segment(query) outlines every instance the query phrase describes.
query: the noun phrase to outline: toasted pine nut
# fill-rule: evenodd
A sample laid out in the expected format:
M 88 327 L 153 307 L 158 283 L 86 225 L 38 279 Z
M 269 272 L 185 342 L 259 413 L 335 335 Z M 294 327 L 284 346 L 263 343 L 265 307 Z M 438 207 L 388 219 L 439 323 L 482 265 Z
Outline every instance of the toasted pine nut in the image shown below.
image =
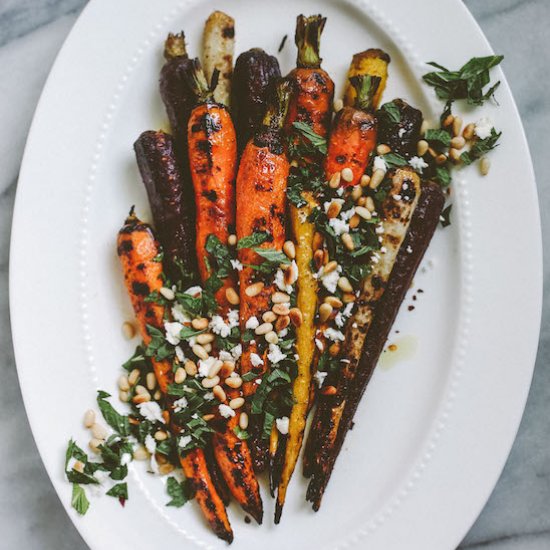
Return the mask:
M 356 214 L 360 216 L 362 218 L 366 220 L 370 220 L 372 217 L 371 211 L 367 208 L 365 207 L 357 206 L 355 209 Z
M 167 437 L 168 437 L 166 432 L 161 430 L 159 430 L 155 432 L 154 436 L 155 440 L 159 441 L 163 441 L 167 439 Z
M 266 322 L 272 323 L 276 321 L 277 317 L 277 316 L 274 312 L 270 311 L 266 311 L 262 316 L 262 319 L 265 323 Z
M 441 165 L 445 164 L 445 163 L 447 160 L 447 156 L 444 154 L 439 154 L 435 159 L 436 164 Z
M 379 144 L 377 147 L 377 154 L 379 155 L 383 155 L 387 154 L 391 152 L 391 148 L 388 145 L 384 144 Z
M 226 394 L 222 387 L 219 385 L 215 385 L 212 391 L 216 399 L 222 402 L 226 400 Z
M 155 389 L 156 385 L 156 377 L 154 373 L 155 372 L 149 372 L 146 376 L 146 383 L 147 389 L 151 391 Z
M 133 455 L 134 460 L 141 461 L 147 460 L 150 456 L 146 448 L 140 445 L 134 450 Z
M 222 367 L 220 371 L 220 377 L 222 378 L 226 378 L 232 374 L 234 372 L 235 368 L 235 363 L 232 361 L 224 361 Z
M 336 218 L 340 213 L 342 208 L 342 204 L 338 201 L 332 201 L 327 210 L 327 216 L 329 219 Z
M 192 350 L 195 355 L 200 359 L 205 360 L 208 358 L 208 354 L 204 347 L 198 344 L 196 344 L 192 346 Z
M 208 326 L 209 322 L 207 318 L 194 318 L 191 323 L 193 328 L 196 330 L 205 330 Z
M 272 297 L 272 303 L 277 304 L 287 303 L 290 302 L 290 297 L 288 294 L 281 292 L 275 292 Z
M 343 303 L 338 297 L 334 296 L 328 296 L 324 299 L 325 303 L 330 304 L 332 307 L 337 309 L 342 307 Z
M 237 376 L 234 377 L 232 376 L 225 379 L 225 385 L 226 385 L 231 388 L 236 389 L 240 387 L 241 387 L 243 382 L 241 377 Z
M 232 234 L 228 236 L 228 245 L 231 246 L 235 246 L 237 243 L 237 238 L 235 234 Z
M 196 340 L 198 344 L 202 345 L 214 342 L 215 336 L 213 333 L 203 333 L 198 335 L 197 334 Z
M 366 174 L 363 174 L 360 180 L 360 184 L 362 187 L 366 187 L 369 186 L 370 181 L 371 177 Z
M 349 233 L 345 233 L 341 235 L 341 239 L 343 243 L 347 250 L 352 251 L 354 250 L 355 246 L 352 238 L 350 234 Z
M 240 303 L 240 299 L 238 294 L 234 288 L 232 287 L 228 287 L 225 292 L 226 298 L 228 302 L 232 305 L 237 305 Z
M 128 402 L 129 398 L 129 394 L 128 392 L 123 390 L 119 390 L 119 394 L 118 394 L 120 402 Z
M 84 471 L 84 463 L 79 460 L 76 460 L 73 466 L 73 470 L 78 471 L 76 472 L 83 473 Z
M 275 328 L 276 332 L 280 332 L 289 326 L 290 322 L 290 316 L 288 315 L 283 315 L 279 317 L 275 323 Z
M 338 112 L 343 109 L 344 105 L 343 100 L 339 98 L 338 98 L 334 100 L 333 104 L 333 108 L 334 112 Z
M 324 255 L 324 251 L 321 249 L 317 249 L 314 253 L 314 257 L 313 257 L 316 268 L 318 269 L 323 265 Z
M 135 389 L 135 393 L 139 395 L 144 395 L 149 393 L 145 387 L 141 385 L 137 385 Z
M 100 453 L 100 451 L 99 446 L 103 444 L 103 441 L 100 440 L 95 438 L 91 438 L 89 442 L 89 448 L 95 453 Z
M 286 241 L 283 246 L 283 250 L 287 257 L 291 259 L 294 259 L 296 255 L 296 251 L 294 242 L 290 241 Z
M 229 406 L 233 409 L 238 409 L 243 406 L 245 402 L 244 398 L 240 397 L 238 397 L 233 399 L 229 402 Z
M 254 297 L 261 293 L 264 287 L 264 283 L 262 282 L 257 282 L 248 286 L 245 290 L 245 294 L 250 297 Z
M 209 354 L 211 353 L 213 348 L 211 343 L 207 343 L 202 345 L 206 352 Z
M 279 339 L 275 331 L 270 331 L 265 335 L 265 339 L 268 343 L 273 344 L 277 344 Z
M 144 394 L 135 394 L 133 398 L 132 397 L 132 401 L 135 405 L 151 401 L 151 395 L 148 393 Z
M 167 463 L 160 466 L 159 467 L 159 474 L 162 475 L 167 475 L 174 471 L 174 467 L 171 463 Z
M 352 169 L 348 167 L 346 167 L 342 169 L 341 174 L 341 179 L 348 183 L 354 180 L 354 175 Z
M 202 382 L 201 383 L 204 388 L 210 389 L 214 387 L 220 383 L 220 379 L 219 376 L 215 376 L 212 378 L 203 378 Z
M 379 168 L 374 171 L 374 172 L 370 181 L 370 186 L 372 189 L 376 189 L 382 182 L 385 176 L 385 172 Z
M 355 214 L 350 218 L 349 223 L 349 227 L 352 229 L 356 228 L 359 226 L 361 219 L 357 214 Z
M 340 277 L 338 280 L 338 286 L 343 292 L 347 292 L 349 293 L 353 292 L 353 288 L 350 282 L 347 278 L 348 277 Z
M 333 311 L 333 307 L 329 304 L 328 303 L 324 303 L 320 305 L 319 310 L 319 317 L 322 323 L 328 320 Z
M 462 128 L 463 122 L 462 118 L 459 116 L 455 116 L 452 127 L 453 136 L 460 136 Z
M 273 330 L 273 324 L 271 323 L 262 323 L 262 324 L 258 326 L 255 330 L 255 334 L 260 335 L 264 335 Z
M 314 251 L 315 250 L 317 250 L 321 248 L 323 244 L 324 240 L 324 239 L 323 235 L 319 232 L 315 231 L 313 238 L 313 243 L 312 243 Z
M 209 370 L 208 373 L 208 378 L 212 378 L 219 374 L 220 371 L 223 366 L 223 361 L 220 360 L 216 360 L 212 365 Z
M 338 263 L 334 260 L 332 260 L 324 266 L 323 270 L 323 274 L 326 274 L 331 273 L 331 272 L 336 270 L 338 266 Z
M 337 189 L 339 187 L 341 179 L 341 172 L 335 172 L 331 177 L 329 181 L 329 187 L 333 189 Z
M 328 350 L 331 357 L 335 357 L 340 353 L 341 347 L 340 343 L 338 342 L 332 343 Z
M 247 413 L 243 412 L 242 412 L 239 417 L 239 427 L 244 430 L 248 427 L 248 417 Z
M 180 384 L 184 382 L 187 376 L 187 374 L 184 368 L 180 367 L 178 367 L 176 371 L 174 376 L 174 380 L 176 384 Z
M 191 360 L 187 360 L 184 365 L 185 372 L 190 376 L 194 376 L 196 375 L 198 371 L 197 366 L 195 362 Z
M 345 292 L 343 295 L 343 302 L 347 304 L 355 301 L 356 297 L 355 296 L 352 292 Z
M 475 124 L 473 123 L 468 123 L 470 124 L 466 125 L 462 133 L 462 135 L 466 141 L 470 141 L 474 137 L 475 131 Z
M 213 414 L 204 414 L 202 417 L 203 420 L 207 422 L 208 422 L 214 419 L 215 417 L 215 415 Z
M 351 196 L 352 200 L 356 202 L 361 198 L 363 191 L 362 187 L 359 185 L 355 185 L 357 186 L 354 186 L 351 192 Z
M 457 136 L 453 138 L 452 137 L 450 144 L 451 147 L 458 150 L 462 149 L 465 145 L 465 138 L 461 136 Z
M 170 301 L 174 300 L 175 298 L 175 292 L 170 288 L 166 287 L 162 287 L 159 292 L 165 298 Z
M 283 279 L 285 284 L 288 285 L 293 285 L 296 281 L 298 277 L 297 269 L 295 269 L 291 266 L 289 266 L 289 268 L 284 271 Z
M 489 158 L 485 157 L 482 157 L 480 161 L 479 168 L 482 175 L 485 176 L 489 173 L 490 168 L 491 164 Z
M 371 213 L 374 212 L 375 208 L 374 199 L 373 201 L 372 197 L 367 197 L 366 200 L 365 206 Z
M 300 309 L 298 308 L 292 308 L 289 313 L 290 320 L 291 320 L 294 326 L 298 327 L 302 324 L 303 320 L 303 315 Z
M 428 142 L 425 140 L 419 140 L 417 144 L 417 152 L 418 156 L 424 156 L 428 150 L 429 146 Z
M 134 338 L 136 334 L 136 330 L 134 324 L 128 321 L 127 321 L 122 324 L 122 332 L 124 337 L 128 340 L 130 340 Z
M 362 196 L 356 201 L 356 205 L 359 206 L 365 206 L 368 198 L 370 197 Z
M 140 371 L 137 369 L 133 369 L 130 373 L 128 377 L 128 381 L 130 385 L 130 386 L 134 386 L 137 382 L 140 376 Z
M 127 391 L 130 389 L 130 385 L 127 376 L 123 374 L 118 379 L 118 386 L 120 390 Z
M 272 312 L 277 315 L 288 315 L 290 310 L 289 303 L 286 303 L 282 304 L 275 304 L 272 309 Z
M 154 400 L 159 401 L 162 395 L 161 391 L 158 388 L 153 395 Z M 168 420 L 164 420 L 167 422 L 168 422 Z
M 338 392 L 337 391 L 336 387 L 332 386 L 328 386 L 321 389 L 321 393 L 324 395 L 334 395 Z
M 434 149 L 430 147 L 428 150 L 428 153 L 434 158 L 435 158 L 439 155 L 438 154 Z
M 452 147 L 449 151 L 449 157 L 453 163 L 458 164 L 461 160 L 461 154 L 459 150 Z
M 94 410 L 90 409 L 85 412 L 83 422 L 85 427 L 90 429 L 95 422 L 95 420 L 96 416 Z
M 451 114 L 450 114 L 444 119 L 443 123 L 443 127 L 449 127 L 453 124 L 454 120 L 455 117 Z

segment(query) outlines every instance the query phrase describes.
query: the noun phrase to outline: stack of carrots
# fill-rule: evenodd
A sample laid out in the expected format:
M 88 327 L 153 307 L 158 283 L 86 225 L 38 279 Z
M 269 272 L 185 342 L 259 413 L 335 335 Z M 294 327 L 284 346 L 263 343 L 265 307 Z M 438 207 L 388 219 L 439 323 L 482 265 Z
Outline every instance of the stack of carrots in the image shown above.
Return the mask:
M 391 175 L 388 181 L 389 196 L 380 203 L 378 215 L 387 234 L 400 233 L 390 259 L 379 264 L 360 288 L 369 310 L 347 290 L 362 328 L 360 345 L 352 329 L 346 329 L 346 342 L 335 351 L 352 359 L 341 372 L 328 374 L 327 383 L 317 390 L 313 379 L 323 350 L 331 344 L 324 335 L 343 303 L 339 299 L 330 300 L 318 279 L 332 259 L 311 214 L 323 208 L 314 190 L 302 189 L 300 207 L 287 200 L 289 178 L 309 170 L 326 180 L 326 188 L 358 200 L 357 212 L 367 203 L 373 152 L 377 144 L 378 121 L 375 113 L 387 80 L 388 56 L 380 50 L 368 50 L 353 57 L 344 105 L 333 118 L 334 82 L 321 66 L 320 41 L 326 19 L 320 16 L 298 17 L 296 26 L 297 66 L 283 80 L 276 59 L 257 48 L 240 55 L 233 78 L 234 20 L 216 11 L 205 24 L 205 50 L 207 55 L 204 72 L 198 59 L 188 58 L 183 34 L 168 36 L 160 86 L 173 132 L 144 132 L 133 145 L 149 198 L 160 245 L 149 226 L 131 212 L 119 234 L 118 249 L 127 286 L 145 345 L 151 342 L 150 327 L 163 331 L 169 312 L 163 305 L 145 298 L 164 288 L 166 276 L 190 284 L 212 285 L 212 266 L 221 261 L 208 245 L 215 240 L 225 250 L 236 250 L 232 270 L 223 272 L 214 288 L 217 317 L 227 324 L 237 308 L 242 350 L 237 365 L 223 364 L 226 382 L 234 380 L 223 389 L 221 381 L 213 389 L 217 402 L 233 410 L 232 415 L 225 419 L 216 408 L 207 417 L 214 429 L 206 446 L 181 453 L 180 464 L 204 516 L 218 537 L 230 542 L 234 539 L 226 510 L 230 494 L 249 516 L 262 523 L 263 508 L 256 474 L 269 467 L 272 493 L 277 492 L 275 522 L 280 522 L 287 489 L 303 444 L 307 418 L 316 398 L 318 402 L 313 429 L 306 443 L 304 474 L 312 477 L 307 496 L 317 509 L 357 404 L 377 358 L 376 346 L 372 346 L 370 366 L 363 367 L 361 351 L 385 285 L 392 286 L 391 271 L 419 204 L 420 178 L 406 168 Z M 291 352 L 295 366 L 289 388 L 291 403 L 288 405 L 286 421 L 269 423 L 251 404 L 279 360 L 272 350 L 290 330 L 295 342 Z M 171 421 L 174 399 L 167 390 L 175 380 L 171 362 L 150 360 L 164 399 L 166 421 L 176 436 L 182 428 Z M 303 127 L 327 146 L 296 157 L 293 146 L 304 139 Z M 261 268 L 269 257 L 279 258 L 282 282 Z M 395 203 L 401 190 L 411 186 L 411 198 L 404 206 Z M 214 337 L 195 353 L 217 355 Z M 435 218 L 439 202 L 434 197 L 425 207 Z M 374 329 L 380 341 L 392 316 Z M 415 262 L 403 267 L 413 278 Z M 402 226 L 393 222 L 397 208 L 401 215 Z M 238 436 L 238 430 L 247 430 L 247 440 Z M 394 312 L 401 301 L 387 305 Z

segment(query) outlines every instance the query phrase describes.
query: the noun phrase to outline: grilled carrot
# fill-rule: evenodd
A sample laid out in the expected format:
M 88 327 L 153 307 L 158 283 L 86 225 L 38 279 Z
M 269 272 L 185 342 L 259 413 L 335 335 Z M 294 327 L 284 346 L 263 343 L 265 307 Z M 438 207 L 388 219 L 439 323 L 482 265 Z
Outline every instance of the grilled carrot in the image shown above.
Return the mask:
M 261 247 L 282 250 L 286 235 L 284 219 L 286 203 L 286 190 L 289 167 L 284 145 L 282 127 L 286 114 L 290 90 L 288 82 L 284 81 L 277 86 L 277 101 L 269 107 L 260 129 L 244 149 L 237 178 L 237 236 L 239 240 L 256 232 L 268 232 L 269 238 Z M 262 263 L 262 258 L 250 248 L 242 248 L 239 252 L 239 259 L 245 266 L 239 274 L 240 290 L 240 317 L 241 331 L 245 333 L 247 321 L 252 317 L 261 318 L 262 314 L 271 308 L 270 300 L 277 287 L 271 282 L 257 277 L 257 272 L 250 265 Z M 242 341 L 241 374 L 253 371 L 261 377 L 268 369 L 267 349 L 261 350 L 257 342 Z M 260 450 L 264 446 L 258 445 L 260 434 L 253 424 L 250 430 L 253 451 L 257 469 L 263 469 L 265 457 Z M 245 396 L 251 396 L 258 386 L 253 382 L 245 382 L 243 388 Z
M 117 250 L 123 268 L 126 286 L 136 315 L 141 336 L 146 345 L 152 341 L 146 325 L 163 328 L 164 307 L 154 302 L 146 302 L 145 298 L 153 291 L 159 291 L 162 287 L 162 263 L 156 260 L 160 249 L 149 225 L 140 221 L 134 213 L 133 208 L 118 236 Z M 217 536 L 229 542 L 233 541 L 233 534 L 224 504 L 214 485 L 207 466 L 203 450 L 196 448 L 180 458 L 181 465 L 195 492 L 195 497 L 206 519 Z M 168 361 L 151 360 L 160 390 L 166 395 L 168 386 L 173 380 L 172 364 Z
M 191 113 L 188 124 L 188 146 L 192 180 L 195 192 L 195 200 L 197 216 L 196 224 L 197 228 L 196 249 L 199 271 L 203 282 L 210 276 L 207 262 L 206 243 L 209 235 L 215 235 L 223 244 L 227 243 L 228 236 L 235 229 L 235 180 L 237 164 L 236 133 L 229 112 L 225 107 L 214 102 L 199 62 L 195 60 L 192 83 L 199 102 Z M 222 312 L 226 313 L 230 306 L 226 296 L 226 289 L 236 286 L 234 278 L 230 275 L 215 295 Z
M 345 107 L 337 113 L 334 120 L 325 161 L 325 171 L 328 179 L 344 170 L 351 171 L 351 177 L 341 179 L 342 186 L 353 186 L 358 184 L 368 165 L 372 152 L 376 146 L 377 130 L 376 119 L 372 113 L 373 99 L 380 82 L 379 77 L 363 76 L 351 77 L 351 82 L 356 90 L 355 106 L 351 107 Z
M 304 122 L 311 126 L 314 132 L 324 137 L 327 135 L 330 125 L 334 92 L 334 84 L 327 72 L 320 67 L 322 61 L 319 55 L 320 38 L 327 19 L 319 15 L 307 17 L 298 15 L 295 36 L 295 41 L 298 48 L 297 67 L 291 71 L 287 77 L 292 83 L 294 92 L 290 102 L 286 126 L 287 131 L 293 132 L 292 123 L 297 122 Z

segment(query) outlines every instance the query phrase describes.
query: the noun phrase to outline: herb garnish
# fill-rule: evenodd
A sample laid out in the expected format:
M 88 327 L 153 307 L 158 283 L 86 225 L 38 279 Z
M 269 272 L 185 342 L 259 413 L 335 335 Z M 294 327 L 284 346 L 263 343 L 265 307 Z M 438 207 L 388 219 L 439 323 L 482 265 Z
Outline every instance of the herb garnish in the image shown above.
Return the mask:
M 72 507 L 81 515 L 85 514 L 89 508 L 90 503 L 83 488 L 74 482 L 73 486 L 71 502 Z
M 165 506 L 181 507 L 194 497 L 187 480 L 180 482 L 174 477 L 168 477 L 166 486 L 167 492 L 171 499 Z
M 327 140 L 323 137 L 316 133 L 309 124 L 302 122 L 294 122 L 293 127 L 300 132 L 301 136 L 306 139 L 309 144 L 313 147 L 315 151 L 323 155 L 327 154 Z
M 493 127 L 491 130 L 491 135 L 487 138 L 476 141 L 470 150 L 462 153 L 460 158 L 465 165 L 469 165 L 486 154 L 488 152 L 498 146 L 497 142 L 501 138 L 502 132 L 497 132 Z

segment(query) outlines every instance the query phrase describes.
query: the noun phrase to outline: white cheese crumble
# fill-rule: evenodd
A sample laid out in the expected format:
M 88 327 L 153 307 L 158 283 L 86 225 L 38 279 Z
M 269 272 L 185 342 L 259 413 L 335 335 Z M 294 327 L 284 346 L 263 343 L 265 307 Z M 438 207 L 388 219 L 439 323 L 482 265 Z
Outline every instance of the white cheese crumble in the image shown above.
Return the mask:
M 344 327 L 345 323 L 345 320 L 343 314 L 340 312 L 338 312 L 335 317 L 334 320 L 337 327 L 340 328 Z
M 234 417 L 236 413 L 232 408 L 225 404 L 220 404 L 218 408 L 219 412 L 222 417 L 227 418 Z
M 245 327 L 246 329 L 255 330 L 259 325 L 259 321 L 256 316 L 251 316 L 246 322 Z
M 203 396 L 204 400 L 208 401 L 212 401 L 214 399 L 214 395 L 213 392 L 207 392 L 203 394 Z
M 287 336 L 288 332 L 288 328 L 287 328 L 280 330 L 278 334 L 280 338 L 283 338 Z
M 186 360 L 184 353 L 182 349 L 178 344 L 176 347 L 175 345 L 175 351 L 177 359 L 182 363 Z
M 340 269 L 340 265 L 337 269 L 325 275 L 321 271 L 320 277 L 323 285 L 330 293 L 334 293 L 336 291 L 337 285 L 340 275 L 341 267 Z
M 230 350 L 230 352 L 234 360 L 238 360 L 242 354 L 242 346 L 241 344 L 237 344 L 235 347 Z
M 344 341 L 345 338 L 343 333 L 331 327 L 330 327 L 326 329 L 325 329 L 323 333 L 326 338 L 333 341 Z
M 400 128 L 398 131 L 398 137 L 401 138 L 405 135 L 406 131 L 406 129 L 404 128 Z
M 187 399 L 185 397 L 181 397 L 181 398 L 175 401 L 174 401 L 173 405 L 174 409 L 174 412 L 180 412 L 182 409 L 187 407 L 188 403 Z
M 276 364 L 286 358 L 286 354 L 282 353 L 281 349 L 280 348 L 277 344 L 269 344 L 269 352 L 267 356 L 267 357 L 272 364 Z
M 379 169 L 385 172 L 387 171 L 387 165 L 382 156 L 377 156 L 374 158 L 373 169 L 375 170 Z
M 150 454 L 154 454 L 156 450 L 156 442 L 154 438 L 149 434 L 148 434 L 145 439 L 145 446 L 147 450 Z
M 345 220 L 338 218 L 332 218 L 328 221 L 330 226 L 334 231 L 337 236 L 344 234 L 349 232 L 349 224 Z
M 208 375 L 209 370 L 211 369 L 218 359 L 212 356 L 209 356 L 206 360 L 202 360 L 202 359 L 198 361 L 198 375 L 202 377 L 207 377 Z
M 315 341 L 316 347 L 321 351 L 323 351 L 324 347 L 323 342 L 320 340 L 316 338 Z
M 225 350 L 220 350 L 219 355 L 219 359 L 222 361 L 233 361 L 233 357 L 230 352 L 229 352 Z
M 242 271 L 244 266 L 243 265 L 238 259 L 231 259 L 230 261 L 233 268 L 238 271 Z
M 343 311 L 343 315 L 347 317 L 351 316 L 353 310 L 354 304 L 355 303 L 351 302 L 347 304 Z
M 199 286 L 193 286 L 189 288 L 183 293 L 193 296 L 195 296 L 201 294 L 202 294 L 202 288 Z
M 128 453 L 123 453 L 120 460 L 120 463 L 122 466 L 127 465 L 132 461 L 132 455 Z
M 227 317 L 228 322 L 231 327 L 231 328 L 236 327 L 239 325 L 239 310 L 235 309 L 233 309 L 228 312 Z
M 185 436 L 180 437 L 178 444 L 178 445 L 180 448 L 184 448 L 190 443 L 192 439 L 191 436 L 187 435 L 183 435 Z
M 423 173 L 423 169 L 428 167 L 428 163 L 426 163 L 422 157 L 417 156 L 413 156 L 409 161 L 409 165 L 416 171 L 421 174 Z
M 384 233 L 384 227 L 382 224 L 378 224 L 375 229 L 375 233 L 379 235 Z
M 406 252 L 410 254 L 414 251 L 413 250 L 411 246 L 409 244 L 406 249 Z
M 166 339 L 170 344 L 174 345 L 178 345 L 180 342 L 180 333 L 184 326 L 179 322 L 166 322 L 165 320 L 164 325 L 166 335 Z
M 136 405 L 140 413 L 144 418 L 152 422 L 157 421 L 165 423 L 160 406 L 155 401 L 150 401 Z
M 489 137 L 494 126 L 492 121 L 488 117 L 484 117 L 475 123 L 475 127 L 474 131 L 475 135 L 481 139 L 485 139 Z
M 264 364 L 264 362 L 261 357 L 257 354 L 255 353 L 251 353 L 250 358 L 251 362 L 254 367 L 259 366 Z
M 355 208 L 353 207 L 345 211 L 342 211 L 340 215 L 341 218 L 346 221 L 350 220 L 355 214 Z
M 187 323 L 191 322 L 191 319 L 184 310 L 181 304 L 175 304 L 171 309 L 172 315 L 175 321 L 182 323 Z
M 289 428 L 289 418 L 285 416 L 282 417 L 275 420 L 277 429 L 280 433 L 284 435 L 288 434 Z
M 318 371 L 313 375 L 314 379 L 320 389 L 323 386 L 325 379 L 328 374 L 327 372 L 319 371 Z
M 232 328 L 231 324 L 226 323 L 223 318 L 219 315 L 213 315 L 213 316 L 209 324 L 209 326 L 212 332 L 219 335 L 223 338 L 229 337 Z
M 292 293 L 293 289 L 292 285 L 286 284 L 285 285 L 284 278 L 284 274 L 282 270 L 278 269 L 275 274 L 274 282 L 277 287 L 282 291 L 288 293 Z

